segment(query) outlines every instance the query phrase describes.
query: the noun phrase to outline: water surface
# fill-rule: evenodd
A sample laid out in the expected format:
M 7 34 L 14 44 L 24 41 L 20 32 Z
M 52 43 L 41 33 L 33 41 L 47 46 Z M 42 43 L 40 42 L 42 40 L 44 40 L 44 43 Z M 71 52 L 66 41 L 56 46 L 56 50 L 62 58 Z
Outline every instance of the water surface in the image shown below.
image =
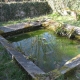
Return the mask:
M 59 37 L 55 35 L 54 34 L 52 31 L 45 30 L 43 29 L 44 30 L 39 30 L 35 31 L 22 34 L 18 35 L 15 36 L 8 39 L 10 42 L 11 40 L 12 45 L 14 45 L 21 53 L 22 51 L 22 55 L 23 53 L 26 57 L 27 58 L 33 61 L 36 65 L 40 67 L 43 71 L 48 72 L 54 69 L 59 68 L 64 65 L 65 61 L 66 62 L 80 53 L 80 42 L 73 40 L 68 39 L 64 37 Z

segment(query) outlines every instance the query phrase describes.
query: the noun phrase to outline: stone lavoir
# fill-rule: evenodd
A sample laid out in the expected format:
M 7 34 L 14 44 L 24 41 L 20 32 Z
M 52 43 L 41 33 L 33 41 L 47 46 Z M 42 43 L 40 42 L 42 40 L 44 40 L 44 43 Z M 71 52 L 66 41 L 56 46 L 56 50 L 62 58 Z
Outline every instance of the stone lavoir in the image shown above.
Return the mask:
M 11 55 L 13 59 L 15 59 L 21 66 L 33 79 L 40 80 L 53 80 L 67 73 L 74 68 L 80 64 L 80 49 L 79 44 L 80 42 L 76 40 L 71 40 L 66 37 L 62 37 L 58 36 L 54 33 L 54 29 L 50 30 L 46 30 L 48 29 L 51 29 L 53 26 L 53 29 L 56 25 L 57 27 L 61 25 L 60 24 L 50 21 L 47 20 L 43 22 L 42 21 L 38 22 L 30 23 L 23 23 L 11 26 L 5 27 L 0 27 L 0 29 L 2 32 L 0 38 L 0 42 L 6 49 Z M 45 23 L 49 23 L 47 26 L 47 24 L 44 26 Z M 43 29 L 46 27 L 47 29 Z M 51 28 L 50 27 L 51 25 Z

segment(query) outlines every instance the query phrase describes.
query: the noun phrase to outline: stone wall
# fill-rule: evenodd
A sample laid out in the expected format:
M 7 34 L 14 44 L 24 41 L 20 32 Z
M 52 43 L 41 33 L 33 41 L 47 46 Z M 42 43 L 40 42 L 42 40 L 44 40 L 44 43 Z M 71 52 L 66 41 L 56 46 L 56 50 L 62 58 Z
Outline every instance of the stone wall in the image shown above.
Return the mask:
M 47 2 L 19 2 L 15 3 L 0 3 L 0 21 L 5 21 L 19 19 L 30 17 L 34 17 L 47 14 L 51 12 L 51 8 L 49 6 Z

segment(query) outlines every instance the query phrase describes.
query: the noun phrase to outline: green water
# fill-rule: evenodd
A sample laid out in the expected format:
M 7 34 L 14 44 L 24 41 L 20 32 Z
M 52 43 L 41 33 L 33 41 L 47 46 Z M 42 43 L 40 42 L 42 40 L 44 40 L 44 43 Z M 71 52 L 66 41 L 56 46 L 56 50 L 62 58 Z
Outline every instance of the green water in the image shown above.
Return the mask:
M 10 40 L 12 44 L 13 45 L 21 52 L 27 57 L 25 58 L 32 60 L 36 65 L 40 67 L 43 71 L 48 72 L 54 69 L 59 68 L 65 64 L 65 62 L 66 62 L 80 53 L 80 42 L 73 40 L 68 39 L 64 37 L 61 37 L 55 36 L 53 32 L 51 31 L 46 30 L 42 29 L 44 30 L 39 30 L 35 31 L 22 34 L 14 36 L 15 37 L 8 38 L 9 42 Z

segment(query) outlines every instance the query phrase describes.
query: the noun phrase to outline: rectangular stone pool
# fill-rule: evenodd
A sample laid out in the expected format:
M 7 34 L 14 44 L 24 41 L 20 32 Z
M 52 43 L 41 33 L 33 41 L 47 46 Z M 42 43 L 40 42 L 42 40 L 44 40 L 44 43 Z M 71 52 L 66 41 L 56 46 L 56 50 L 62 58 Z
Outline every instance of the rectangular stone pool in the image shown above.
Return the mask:
M 28 32 L 21 34 L 11 37 L 6 38 L 7 40 L 11 42 L 12 45 L 26 57 L 26 59 L 28 59 L 32 61 L 34 63 L 45 72 L 47 72 L 52 71 L 52 70 L 61 68 L 66 62 L 79 54 L 80 54 L 80 42 L 75 40 L 71 40 L 65 37 L 60 37 L 55 35 L 52 31 L 41 29 L 42 30 L 31 31 L 33 32 Z

